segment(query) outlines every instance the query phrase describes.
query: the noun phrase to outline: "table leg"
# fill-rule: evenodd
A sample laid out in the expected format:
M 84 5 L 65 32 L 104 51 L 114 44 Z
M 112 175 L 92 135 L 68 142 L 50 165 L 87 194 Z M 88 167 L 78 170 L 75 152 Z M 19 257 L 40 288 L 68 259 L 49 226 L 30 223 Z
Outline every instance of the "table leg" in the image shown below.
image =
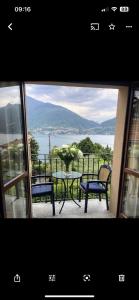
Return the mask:
M 71 185 L 69 187 L 70 195 L 73 202 L 77 205 L 79 206 L 77 207 L 82 207 L 74 200 L 73 196 L 73 192 L 72 194 L 71 189 L 75 180 L 76 179 L 73 179 Z
M 64 179 L 62 179 L 62 180 L 64 184 L 64 191 L 65 189 L 64 194 L 64 198 L 62 206 L 59 212 L 59 215 L 61 213 L 65 203 L 66 199 L 67 197 L 68 199 L 68 188 L 69 186 L 69 190 L 72 201 L 79 207 L 81 208 L 81 206 L 75 201 L 73 197 L 73 193 L 71 191 L 73 184 L 75 180 L 76 179 L 73 179 L 71 184 L 72 185 L 68 186 L 68 178 L 67 181 L 67 186 Z
M 60 215 L 61 213 L 65 203 L 66 199 L 64 199 L 63 203 L 59 212 Z
M 66 184 L 64 179 L 62 179 L 62 180 L 64 184 L 64 198 L 63 203 L 59 212 L 60 215 L 61 213 L 63 208 L 66 200 L 67 193 L 67 189 Z M 60 200 L 60 202 L 61 202 L 61 201 Z

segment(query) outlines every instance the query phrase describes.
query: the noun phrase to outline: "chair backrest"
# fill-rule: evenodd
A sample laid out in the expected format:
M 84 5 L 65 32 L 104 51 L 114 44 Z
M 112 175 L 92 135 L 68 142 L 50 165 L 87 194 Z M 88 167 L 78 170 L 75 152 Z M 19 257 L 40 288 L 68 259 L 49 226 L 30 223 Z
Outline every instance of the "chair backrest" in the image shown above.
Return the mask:
M 102 181 L 104 181 L 108 183 L 109 180 L 111 175 L 112 170 L 110 166 L 105 164 L 103 165 L 101 165 L 101 166 L 98 173 L 98 179 Z

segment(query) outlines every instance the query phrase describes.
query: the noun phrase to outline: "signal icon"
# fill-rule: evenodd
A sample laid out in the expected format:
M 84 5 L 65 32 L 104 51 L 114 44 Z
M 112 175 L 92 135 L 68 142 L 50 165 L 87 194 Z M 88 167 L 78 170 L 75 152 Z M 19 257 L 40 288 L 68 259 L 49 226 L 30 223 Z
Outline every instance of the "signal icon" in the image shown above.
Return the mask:
M 109 11 L 109 7 L 101 9 L 101 12 L 105 12 Z
M 117 7 L 111 7 L 111 9 L 115 12 L 117 9 Z

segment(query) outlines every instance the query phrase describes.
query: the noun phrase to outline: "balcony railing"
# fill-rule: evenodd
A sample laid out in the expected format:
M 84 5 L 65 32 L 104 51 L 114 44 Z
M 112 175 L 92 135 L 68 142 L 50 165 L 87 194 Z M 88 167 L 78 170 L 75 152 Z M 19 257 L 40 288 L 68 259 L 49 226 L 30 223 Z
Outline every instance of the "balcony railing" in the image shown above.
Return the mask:
M 108 155 L 105 154 L 105 158 L 100 157 L 100 154 L 97 158 L 96 155 L 85 153 L 84 152 L 84 156 L 77 161 L 74 161 L 70 164 L 69 171 L 74 171 L 82 173 L 93 173 L 98 174 L 99 169 L 102 164 L 108 164 L 112 167 L 112 156 Z M 53 158 L 48 155 L 50 154 L 39 154 L 39 159 L 35 159 L 32 155 L 32 174 L 33 176 L 38 175 L 51 176 L 55 172 L 61 171 L 65 171 L 65 166 L 63 161 L 59 158 Z M 64 193 L 64 186 L 62 180 L 58 180 L 53 178 L 54 183 L 55 201 L 59 201 L 61 200 Z M 79 199 L 79 188 L 80 180 L 76 179 L 73 184 L 71 189 L 71 193 L 72 195 L 75 199 Z M 37 198 L 33 198 L 33 202 L 47 201 L 46 197 L 41 197 Z M 44 182 L 44 179 L 40 178 L 36 180 L 33 179 L 33 183 Z M 83 178 L 87 180 L 92 179 L 92 175 L 86 175 L 86 179 L 85 177 Z M 68 200 L 72 199 L 71 198 L 71 195 L 68 195 Z M 68 180 L 69 181 L 73 182 L 71 181 L 73 180 Z M 68 183 L 70 186 L 70 182 Z

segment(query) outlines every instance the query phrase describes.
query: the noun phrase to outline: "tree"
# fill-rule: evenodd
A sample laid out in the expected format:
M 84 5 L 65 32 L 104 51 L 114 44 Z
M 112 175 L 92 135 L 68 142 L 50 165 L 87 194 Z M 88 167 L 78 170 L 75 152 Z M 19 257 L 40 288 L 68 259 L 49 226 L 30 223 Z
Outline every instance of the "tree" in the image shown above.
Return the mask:
M 38 160 L 39 150 L 39 145 L 37 141 L 36 141 L 34 137 L 32 137 L 31 140 L 30 144 L 31 150 L 31 160 Z
M 90 153 L 88 154 L 93 153 L 93 143 L 89 137 L 88 137 L 84 139 L 79 142 L 78 147 L 83 153 Z
M 101 158 L 106 161 L 108 161 L 112 159 L 113 152 L 109 146 L 103 147 L 101 144 L 97 143 L 93 143 L 89 137 L 86 138 L 82 140 L 81 140 L 79 144 L 76 143 L 76 146 L 84 153 L 93 154 L 97 157 Z
M 93 146 L 93 152 L 96 156 L 100 157 L 101 155 L 101 153 L 103 153 L 104 148 L 101 144 L 97 143 L 94 143 Z
M 73 142 L 72 145 L 73 146 L 74 146 L 78 147 L 78 143 L 77 142 Z
M 104 149 L 103 147 L 103 152 L 101 154 L 102 159 L 106 160 L 107 161 L 111 160 L 112 158 L 113 152 L 109 146 L 107 145 Z

